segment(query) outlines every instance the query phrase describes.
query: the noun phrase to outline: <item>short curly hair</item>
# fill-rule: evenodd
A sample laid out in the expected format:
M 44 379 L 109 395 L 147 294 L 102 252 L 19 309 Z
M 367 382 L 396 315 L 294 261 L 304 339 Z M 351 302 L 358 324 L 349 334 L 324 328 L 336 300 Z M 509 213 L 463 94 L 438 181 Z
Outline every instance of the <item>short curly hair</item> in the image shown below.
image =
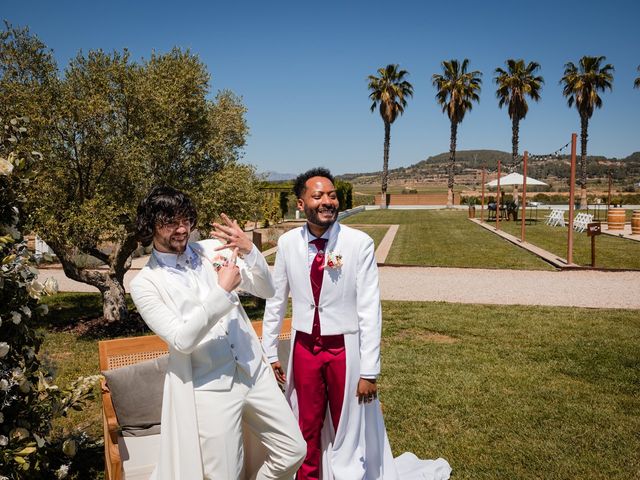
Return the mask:
M 293 188 L 296 198 L 301 198 L 304 193 L 306 189 L 306 183 L 310 178 L 317 177 L 323 177 L 328 179 L 335 184 L 334 177 L 329 170 L 325 168 L 320 167 L 311 169 L 297 176 L 295 180 Z
M 197 211 L 192 201 L 188 195 L 170 186 L 156 186 L 151 191 L 140 203 L 137 208 L 136 229 L 137 238 L 143 246 L 148 246 L 152 242 L 156 226 L 158 226 L 169 223 L 177 219 L 189 219 L 192 230 L 195 226 L 197 221 Z

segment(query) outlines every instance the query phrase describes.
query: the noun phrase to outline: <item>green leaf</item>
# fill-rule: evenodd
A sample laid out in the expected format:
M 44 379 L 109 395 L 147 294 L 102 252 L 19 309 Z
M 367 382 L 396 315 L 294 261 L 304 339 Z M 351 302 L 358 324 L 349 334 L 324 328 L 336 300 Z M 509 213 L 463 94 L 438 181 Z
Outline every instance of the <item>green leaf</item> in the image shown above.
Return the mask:
M 34 447 L 27 447 L 16 453 L 17 456 L 23 456 L 21 457 L 27 456 L 37 451 L 38 450 Z

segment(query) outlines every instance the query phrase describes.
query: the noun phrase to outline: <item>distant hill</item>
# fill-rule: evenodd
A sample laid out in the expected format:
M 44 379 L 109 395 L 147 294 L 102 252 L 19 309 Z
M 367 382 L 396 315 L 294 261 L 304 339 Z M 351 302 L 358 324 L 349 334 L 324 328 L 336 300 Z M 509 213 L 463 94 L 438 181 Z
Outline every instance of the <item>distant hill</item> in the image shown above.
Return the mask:
M 628 182 L 632 183 L 640 180 L 640 152 L 636 152 L 622 159 L 599 156 L 587 156 L 587 170 L 589 178 L 605 178 L 610 170 L 614 180 L 620 183 Z M 499 158 L 503 166 L 503 171 L 509 173 L 511 164 L 511 153 L 497 150 L 465 150 L 456 152 L 456 161 L 455 172 L 457 176 L 476 176 L 484 166 L 490 171 L 495 172 Z M 389 173 L 389 181 L 421 182 L 426 181 L 443 181 L 447 174 L 446 167 L 449 160 L 449 151 L 428 158 L 410 166 L 391 169 Z M 557 157 L 532 158 L 528 165 L 528 176 L 541 179 L 553 177 L 560 179 L 568 179 L 570 174 L 570 155 L 562 155 Z M 380 181 L 381 171 L 365 173 L 351 173 L 339 176 L 340 178 L 354 183 L 375 183 Z M 520 172 L 520 164 L 516 169 Z
M 273 171 L 268 171 L 258 174 L 263 177 L 266 181 L 271 182 L 278 182 L 290 180 L 296 178 L 296 174 L 285 173 L 281 173 Z

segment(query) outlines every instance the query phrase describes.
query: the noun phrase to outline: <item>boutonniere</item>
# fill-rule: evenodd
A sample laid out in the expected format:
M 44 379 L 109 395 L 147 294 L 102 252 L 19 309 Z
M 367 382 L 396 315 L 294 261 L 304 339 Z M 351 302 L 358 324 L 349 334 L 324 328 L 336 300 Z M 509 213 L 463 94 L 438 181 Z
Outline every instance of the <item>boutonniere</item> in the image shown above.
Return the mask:
M 328 268 L 335 269 L 340 268 L 343 264 L 342 255 L 333 251 L 325 252 L 325 262 L 323 266 L 324 268 Z
M 228 261 L 227 257 L 221 254 L 216 254 L 211 260 L 211 262 L 215 270 L 217 271 L 224 266 L 227 265 Z

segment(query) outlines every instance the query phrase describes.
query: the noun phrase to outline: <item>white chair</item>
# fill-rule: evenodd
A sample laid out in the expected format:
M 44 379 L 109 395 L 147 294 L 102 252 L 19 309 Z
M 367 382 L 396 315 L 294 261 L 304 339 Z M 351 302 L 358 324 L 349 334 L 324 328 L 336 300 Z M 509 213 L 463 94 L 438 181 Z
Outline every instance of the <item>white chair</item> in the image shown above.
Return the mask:
M 553 209 L 550 215 L 546 217 L 547 219 L 546 224 L 552 226 L 565 226 L 564 211 L 557 209 Z
M 574 220 L 573 229 L 581 233 L 587 229 L 588 224 L 593 221 L 593 214 L 580 213 L 576 215 Z

